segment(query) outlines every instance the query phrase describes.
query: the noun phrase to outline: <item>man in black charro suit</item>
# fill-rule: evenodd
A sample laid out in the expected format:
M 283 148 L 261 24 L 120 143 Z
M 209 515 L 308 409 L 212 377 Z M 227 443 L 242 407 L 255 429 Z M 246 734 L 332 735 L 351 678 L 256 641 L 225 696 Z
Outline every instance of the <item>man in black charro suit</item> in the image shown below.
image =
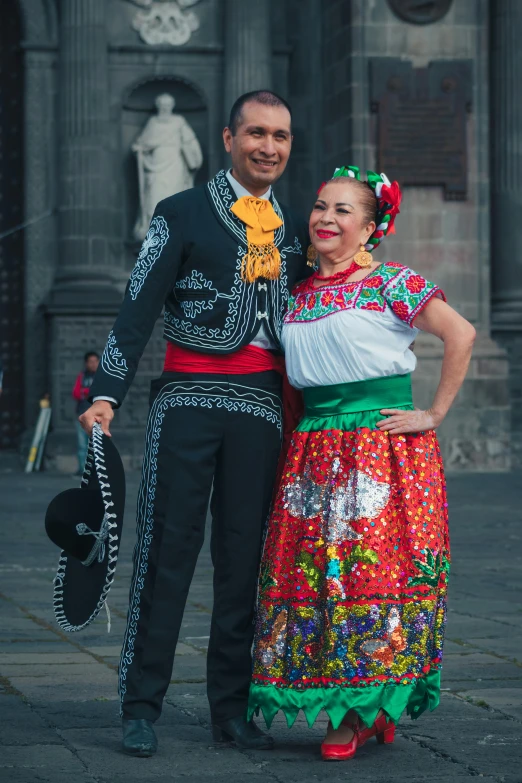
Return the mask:
M 120 664 L 120 683 L 125 751 L 133 755 L 152 755 L 157 745 L 152 723 L 158 718 L 169 682 L 185 603 L 204 534 L 206 512 L 212 486 L 212 557 L 214 565 L 214 602 L 208 656 L 208 694 L 215 740 L 233 740 L 240 748 L 271 748 L 273 740 L 245 718 L 251 669 L 252 624 L 262 533 L 271 499 L 282 434 L 281 376 L 274 370 L 239 374 L 166 371 L 152 386 L 142 478 L 138 501 L 137 538 L 127 626 Z M 122 404 L 160 311 L 164 306 L 164 336 L 169 344 L 212 357 L 235 354 L 250 345 L 280 355 L 280 329 L 288 295 L 295 283 L 307 275 L 305 254 L 309 236 L 305 222 L 277 201 L 271 189 L 286 167 L 292 144 L 290 108 L 274 93 L 264 91 L 244 95 L 235 103 L 223 138 L 232 159 L 232 170 L 219 172 L 206 186 L 179 193 L 159 203 L 128 285 L 122 307 L 111 332 L 91 391 L 92 407 L 80 418 L 87 432 L 97 420 L 107 434 L 114 408 Z M 235 214 L 240 202 L 266 216 L 261 220 L 272 240 L 260 248 L 252 245 L 253 230 Z M 245 258 L 265 261 L 266 277 L 245 273 Z

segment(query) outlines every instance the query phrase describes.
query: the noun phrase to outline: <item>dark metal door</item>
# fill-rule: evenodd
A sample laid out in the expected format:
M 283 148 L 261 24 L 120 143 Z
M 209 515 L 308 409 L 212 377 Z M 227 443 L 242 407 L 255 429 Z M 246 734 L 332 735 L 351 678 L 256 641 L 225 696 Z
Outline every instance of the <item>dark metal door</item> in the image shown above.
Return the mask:
M 0 27 L 0 354 L 3 366 L 3 391 L 0 397 L 0 449 L 16 448 L 23 425 L 24 363 L 24 254 L 23 231 L 18 231 L 7 236 L 2 235 L 23 222 L 23 60 L 21 48 L 21 21 L 19 8 L 17 0 L 2 0 L 2 21 Z

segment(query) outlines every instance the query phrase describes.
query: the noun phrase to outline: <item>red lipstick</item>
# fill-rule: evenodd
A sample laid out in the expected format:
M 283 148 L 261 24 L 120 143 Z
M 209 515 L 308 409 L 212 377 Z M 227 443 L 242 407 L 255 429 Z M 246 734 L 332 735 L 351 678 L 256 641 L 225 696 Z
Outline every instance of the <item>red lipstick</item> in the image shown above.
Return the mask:
M 317 237 L 321 239 L 326 239 L 331 238 L 338 235 L 338 232 L 334 232 L 326 230 L 317 230 L 316 233 Z

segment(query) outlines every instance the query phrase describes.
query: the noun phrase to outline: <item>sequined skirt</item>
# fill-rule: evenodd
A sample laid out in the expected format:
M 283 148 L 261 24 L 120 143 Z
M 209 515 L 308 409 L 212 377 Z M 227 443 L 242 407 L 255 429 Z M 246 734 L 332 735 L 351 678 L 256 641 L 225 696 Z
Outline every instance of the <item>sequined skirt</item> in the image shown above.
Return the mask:
M 336 728 L 348 710 L 355 709 L 365 725 L 372 725 L 380 708 L 396 723 L 405 709 L 413 718 L 438 705 L 449 563 L 446 491 L 440 451 L 434 430 L 393 437 L 374 428 L 381 408 L 412 408 L 409 376 L 396 377 L 328 387 L 305 394 L 306 415 L 294 434 L 270 520 L 261 565 L 249 715 L 262 711 L 268 726 L 280 709 L 291 726 L 301 708 L 311 726 L 321 710 L 325 710 Z

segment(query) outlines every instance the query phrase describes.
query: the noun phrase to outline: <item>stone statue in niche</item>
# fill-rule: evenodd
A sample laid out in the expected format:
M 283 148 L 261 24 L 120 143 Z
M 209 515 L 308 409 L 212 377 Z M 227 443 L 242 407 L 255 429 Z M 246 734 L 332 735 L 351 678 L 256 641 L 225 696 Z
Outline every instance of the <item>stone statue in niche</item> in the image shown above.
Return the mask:
M 142 241 L 146 235 L 155 208 L 158 202 L 167 197 L 193 187 L 195 175 L 203 163 L 202 150 L 193 129 L 181 115 L 174 113 L 175 100 L 172 95 L 166 93 L 158 96 L 155 101 L 157 114 L 149 118 L 143 130 L 136 139 L 132 147 L 137 156 L 139 188 L 139 211 L 133 233 L 136 241 Z
M 192 10 L 187 10 L 201 0 L 128 0 L 143 10 L 139 11 L 134 18 L 132 25 L 146 44 L 153 45 L 169 44 L 175 46 L 179 46 L 188 42 L 192 35 L 199 27 L 199 20 L 197 16 Z

